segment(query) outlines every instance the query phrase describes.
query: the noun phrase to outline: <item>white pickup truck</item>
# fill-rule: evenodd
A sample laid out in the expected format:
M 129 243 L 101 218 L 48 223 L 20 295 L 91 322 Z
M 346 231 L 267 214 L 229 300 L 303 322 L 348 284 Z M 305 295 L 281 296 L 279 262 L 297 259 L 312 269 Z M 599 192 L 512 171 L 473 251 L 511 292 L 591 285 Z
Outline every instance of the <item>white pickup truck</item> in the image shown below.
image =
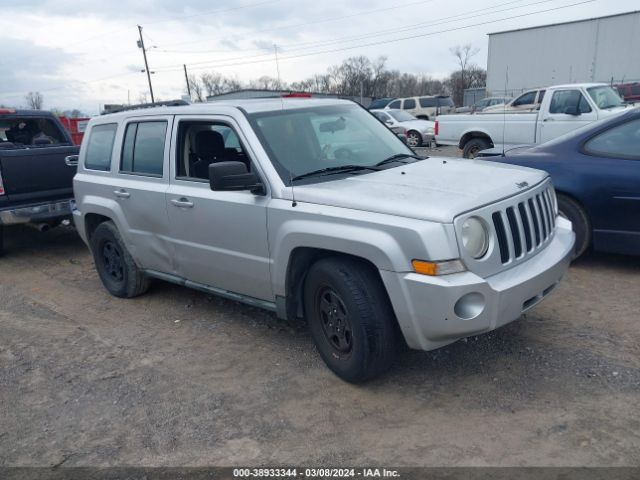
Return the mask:
M 597 83 L 552 86 L 548 88 L 538 111 L 528 112 L 518 112 L 498 111 L 469 114 L 445 115 L 436 117 L 435 135 L 437 144 L 446 145 L 456 145 L 463 150 L 463 158 L 474 158 L 479 151 L 494 147 L 497 143 L 510 145 L 543 143 L 592 122 L 624 111 L 626 107 L 616 91 L 607 84 Z

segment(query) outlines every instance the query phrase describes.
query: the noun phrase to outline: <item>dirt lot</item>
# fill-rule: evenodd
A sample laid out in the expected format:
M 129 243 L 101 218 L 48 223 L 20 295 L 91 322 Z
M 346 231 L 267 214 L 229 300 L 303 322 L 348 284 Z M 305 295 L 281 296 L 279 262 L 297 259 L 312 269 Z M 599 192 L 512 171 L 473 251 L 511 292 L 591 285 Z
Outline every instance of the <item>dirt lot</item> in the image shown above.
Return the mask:
M 435 352 L 407 352 L 388 376 L 363 386 L 351 386 L 334 377 L 319 359 L 306 328 L 289 326 L 269 313 L 158 281 L 147 295 L 130 301 L 110 297 L 100 284 L 89 253 L 71 229 L 40 233 L 22 228 L 7 233 L 7 255 L 0 260 L 0 466 L 192 465 L 277 464 L 431 466 L 464 465 L 640 465 L 640 258 L 593 255 L 575 264 L 558 291 L 524 318 L 493 333 L 462 341 Z

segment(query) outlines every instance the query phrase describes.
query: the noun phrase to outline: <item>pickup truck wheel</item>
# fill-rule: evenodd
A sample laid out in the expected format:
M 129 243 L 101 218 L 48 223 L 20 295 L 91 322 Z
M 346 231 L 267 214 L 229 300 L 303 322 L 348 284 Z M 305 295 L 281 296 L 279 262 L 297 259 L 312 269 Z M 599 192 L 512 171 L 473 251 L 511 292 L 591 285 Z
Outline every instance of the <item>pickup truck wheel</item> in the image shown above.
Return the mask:
M 304 298 L 305 312 L 315 344 L 321 356 L 329 368 L 342 379 L 352 383 L 359 383 L 381 374 L 392 365 L 399 345 L 399 332 L 392 309 L 385 290 L 375 272 L 365 265 L 353 260 L 336 257 L 319 260 L 309 270 L 304 287 Z
M 569 197 L 561 194 L 557 194 L 557 198 L 559 215 L 567 219 L 572 222 L 572 228 L 576 237 L 574 259 L 580 257 L 589 248 L 591 241 L 591 226 L 590 221 L 585 211 L 576 201 Z
M 410 147 L 420 147 L 422 144 L 422 136 L 420 132 L 414 131 L 413 130 L 408 132 L 407 137 L 407 142 Z
M 112 222 L 108 221 L 100 224 L 94 232 L 91 238 L 91 247 L 97 271 L 104 286 L 112 295 L 123 298 L 130 298 L 143 294 L 149 287 L 149 278 L 140 270 L 127 250 L 116 227 Z
M 483 138 L 473 138 L 465 144 L 463 151 L 463 158 L 472 159 L 476 157 L 480 151 L 487 149 L 491 147 L 491 145 L 489 141 Z

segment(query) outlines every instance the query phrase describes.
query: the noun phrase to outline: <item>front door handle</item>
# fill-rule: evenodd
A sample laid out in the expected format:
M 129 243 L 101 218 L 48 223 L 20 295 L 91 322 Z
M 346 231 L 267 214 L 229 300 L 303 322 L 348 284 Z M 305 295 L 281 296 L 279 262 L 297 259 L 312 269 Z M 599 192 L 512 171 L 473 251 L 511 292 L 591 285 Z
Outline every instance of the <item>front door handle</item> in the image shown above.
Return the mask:
M 115 196 L 119 198 L 128 198 L 130 197 L 130 193 L 123 189 L 119 189 L 114 191 Z
M 550 117 L 547 117 L 543 119 L 543 122 L 552 121 L 554 121 L 554 118 Z
M 193 202 L 189 201 L 186 197 L 182 197 L 178 199 L 172 199 L 171 202 L 174 206 L 182 208 L 191 208 L 194 206 Z

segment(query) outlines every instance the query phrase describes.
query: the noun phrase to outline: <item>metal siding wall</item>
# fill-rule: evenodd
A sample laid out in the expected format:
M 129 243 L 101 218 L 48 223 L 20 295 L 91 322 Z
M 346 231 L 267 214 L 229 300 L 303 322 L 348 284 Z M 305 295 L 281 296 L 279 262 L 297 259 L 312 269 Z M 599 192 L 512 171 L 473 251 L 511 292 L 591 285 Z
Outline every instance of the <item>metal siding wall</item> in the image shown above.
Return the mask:
M 527 89 L 571 82 L 610 81 L 612 77 L 618 82 L 624 79 L 640 79 L 640 50 L 636 46 L 640 44 L 640 13 L 627 15 L 504 33 L 489 35 L 489 49 L 487 71 L 487 85 L 488 95 L 499 95 L 505 91 L 505 73 L 508 66 L 508 78 L 507 93 L 514 95 Z

